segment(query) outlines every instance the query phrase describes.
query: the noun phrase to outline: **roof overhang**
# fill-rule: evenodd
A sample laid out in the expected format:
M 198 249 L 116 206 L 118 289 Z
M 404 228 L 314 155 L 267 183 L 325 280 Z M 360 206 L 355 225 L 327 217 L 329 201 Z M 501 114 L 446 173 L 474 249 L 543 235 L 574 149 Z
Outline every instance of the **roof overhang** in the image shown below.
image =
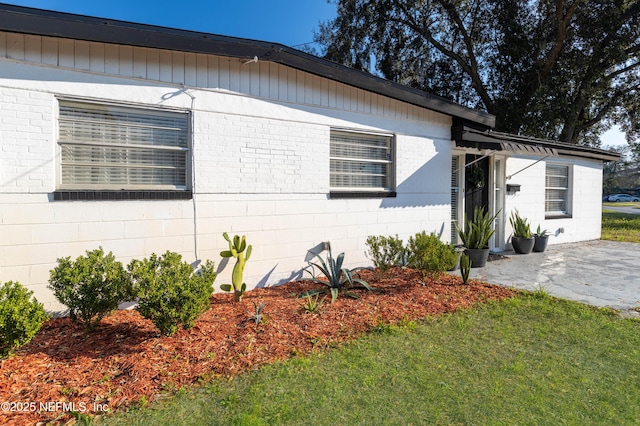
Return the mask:
M 495 117 L 485 112 L 471 109 L 440 97 L 415 89 L 296 50 L 280 44 L 163 27 L 17 6 L 0 3 L 0 31 L 71 39 L 214 55 L 244 59 L 252 59 L 256 57 L 260 60 L 269 61 L 290 67 L 387 97 L 428 109 L 489 128 L 495 127 Z
M 455 142 L 456 147 L 473 148 L 480 150 L 502 151 L 506 154 L 519 155 L 525 155 L 537 157 L 564 156 L 580 157 L 605 161 L 616 161 L 620 160 L 620 154 L 613 152 L 596 148 L 565 143 L 499 132 L 483 131 L 464 126 L 459 126 L 452 129 L 452 137 Z

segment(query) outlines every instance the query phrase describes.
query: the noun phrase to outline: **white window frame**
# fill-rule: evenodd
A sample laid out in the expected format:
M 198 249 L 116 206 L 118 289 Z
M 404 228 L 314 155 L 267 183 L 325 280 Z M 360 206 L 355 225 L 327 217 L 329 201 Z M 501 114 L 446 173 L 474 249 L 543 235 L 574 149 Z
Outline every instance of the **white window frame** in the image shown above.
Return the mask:
M 58 98 L 58 133 L 57 138 L 58 190 L 83 190 L 100 191 L 104 190 L 187 191 L 190 186 L 191 152 L 190 112 L 183 110 L 156 108 L 146 106 L 70 98 Z M 117 118 L 110 120 L 117 113 L 125 114 L 120 122 Z M 162 120 L 174 121 L 175 124 L 163 124 Z M 144 118 L 142 122 L 136 122 L 136 116 Z M 119 178 L 113 178 L 117 175 L 116 170 L 121 172 Z M 69 111 L 79 113 L 75 118 Z M 87 154 L 89 147 L 96 151 Z M 92 112 L 97 113 L 95 117 L 89 117 Z M 128 112 L 132 118 L 125 117 Z M 81 135 L 90 133 L 86 138 Z M 150 121 L 144 121 L 145 115 Z
M 386 194 L 395 193 L 395 135 L 389 133 L 373 132 L 359 130 L 332 128 L 330 132 L 330 192 L 335 193 L 341 193 Z M 336 145 L 349 145 L 358 146 L 358 139 L 362 139 L 362 147 L 374 150 L 386 149 L 386 158 L 368 158 L 362 155 L 355 155 L 351 156 L 339 153 Z M 336 180 L 339 176 L 350 177 L 348 176 L 368 178 L 383 177 L 387 184 L 374 186 L 360 185 L 335 185 Z M 352 173 L 336 170 L 339 164 L 352 167 L 358 164 L 362 164 L 364 170 L 368 166 L 386 167 L 386 173 L 382 175 L 365 171 L 361 173 Z M 382 149 L 379 145 L 373 144 L 367 145 L 367 138 L 379 141 L 386 141 L 386 147 Z M 335 140 L 341 136 L 351 138 L 350 142 Z
M 572 205 L 571 201 L 572 197 L 572 189 L 573 185 L 572 180 L 572 168 L 571 164 L 547 162 L 545 168 L 545 219 L 564 218 L 571 217 Z M 550 168 L 561 168 L 566 170 L 566 176 L 563 174 L 553 174 L 552 177 L 561 178 L 566 178 L 566 186 L 558 185 L 550 186 L 549 184 Z M 549 202 L 558 202 L 560 201 L 564 201 L 565 210 L 554 209 L 550 209 L 548 205 Z M 550 190 L 556 192 L 560 191 L 564 191 L 564 197 L 550 200 L 549 195 Z

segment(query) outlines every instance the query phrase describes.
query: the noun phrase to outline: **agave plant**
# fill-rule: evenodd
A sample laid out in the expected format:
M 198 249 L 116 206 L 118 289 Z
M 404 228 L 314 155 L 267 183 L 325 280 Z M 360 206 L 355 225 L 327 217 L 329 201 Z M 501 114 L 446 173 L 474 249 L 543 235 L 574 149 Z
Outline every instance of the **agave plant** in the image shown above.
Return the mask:
M 336 300 L 340 291 L 346 296 L 353 298 L 359 298 L 356 294 L 347 290 L 358 286 L 368 290 L 372 290 L 371 286 L 365 281 L 359 278 L 353 277 L 356 272 L 365 268 L 358 268 L 350 269 L 342 267 L 345 254 L 341 253 L 334 259 L 329 245 L 328 253 L 326 262 L 320 255 L 316 255 L 318 262 L 309 262 L 309 266 L 316 268 L 324 275 L 325 279 L 319 279 L 308 270 L 312 277 L 306 280 L 326 286 L 328 288 L 317 290 L 312 290 L 302 293 L 299 297 L 313 296 L 322 293 L 330 293 L 332 303 Z
M 534 235 L 538 237 L 544 237 L 548 236 L 548 232 L 546 229 L 542 230 L 540 224 L 539 226 L 538 224 L 537 229 Z
M 252 302 L 254 306 L 255 313 L 249 313 L 250 317 L 249 320 L 254 320 L 255 324 L 259 325 L 266 321 L 266 316 L 264 313 L 264 308 L 266 307 L 266 303 L 264 302 L 262 303 L 258 306 L 255 301 L 252 301 Z
M 468 284 L 469 276 L 470 274 L 471 262 L 470 258 L 466 255 L 462 254 L 464 255 L 461 255 L 460 263 L 460 267 L 461 275 L 464 285 Z

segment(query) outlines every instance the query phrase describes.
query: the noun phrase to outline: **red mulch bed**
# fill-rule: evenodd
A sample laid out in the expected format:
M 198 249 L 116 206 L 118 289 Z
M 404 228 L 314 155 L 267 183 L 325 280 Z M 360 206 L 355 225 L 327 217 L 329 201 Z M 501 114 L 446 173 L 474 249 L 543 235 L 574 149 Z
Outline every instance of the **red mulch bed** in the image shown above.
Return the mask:
M 0 361 L 0 402 L 14 403 L 8 408 L 25 412 L 7 411 L 5 405 L 0 416 L 0 424 L 65 423 L 73 418 L 64 411 L 71 408 L 89 415 L 98 414 L 101 406 L 113 411 L 146 401 L 153 401 L 173 390 L 214 377 L 228 377 L 256 369 L 265 364 L 303 354 L 356 337 L 376 324 L 418 319 L 468 307 L 477 302 L 511 297 L 515 293 L 508 289 L 475 281 L 464 286 L 458 276 L 444 275 L 423 285 L 419 272 L 399 268 L 383 275 L 367 270 L 361 276 L 378 289 L 374 292 L 359 291 L 360 299 L 339 298 L 333 305 L 327 298 L 319 314 L 307 314 L 301 307 L 302 300 L 295 297 L 304 291 L 318 286 L 307 282 L 294 282 L 280 286 L 249 291 L 240 303 L 233 303 L 230 294 L 216 293 L 211 298 L 211 309 L 202 315 L 191 330 L 180 330 L 171 337 L 160 336 L 150 321 L 144 319 L 134 310 L 119 311 L 103 320 L 94 332 L 88 332 L 67 318 L 52 319 L 46 322 L 35 338 L 10 358 Z M 268 318 L 266 323 L 257 326 L 249 317 L 255 311 L 253 303 L 267 303 L 264 311 Z

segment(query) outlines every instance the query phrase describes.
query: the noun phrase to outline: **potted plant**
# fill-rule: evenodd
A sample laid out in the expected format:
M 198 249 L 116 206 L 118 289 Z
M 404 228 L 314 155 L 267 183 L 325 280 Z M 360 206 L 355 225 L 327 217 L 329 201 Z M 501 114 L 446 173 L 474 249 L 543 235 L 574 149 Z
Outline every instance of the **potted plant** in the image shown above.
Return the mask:
M 534 239 L 535 241 L 533 249 L 534 252 L 545 252 L 547 245 L 549 236 L 547 230 L 542 230 L 539 224 L 534 235 Z
M 532 251 L 535 241 L 534 237 L 532 235 L 528 221 L 520 215 L 517 209 L 511 214 L 510 221 L 513 231 L 513 235 L 511 239 L 514 251 L 519 254 L 527 254 Z
M 494 233 L 493 223 L 498 213 L 492 216 L 483 208 L 475 207 L 473 220 L 466 220 L 465 227 L 463 230 L 456 223 L 456 230 L 465 248 L 465 254 L 471 259 L 471 267 L 485 267 L 489 254 L 489 249 L 488 244 L 489 240 Z

